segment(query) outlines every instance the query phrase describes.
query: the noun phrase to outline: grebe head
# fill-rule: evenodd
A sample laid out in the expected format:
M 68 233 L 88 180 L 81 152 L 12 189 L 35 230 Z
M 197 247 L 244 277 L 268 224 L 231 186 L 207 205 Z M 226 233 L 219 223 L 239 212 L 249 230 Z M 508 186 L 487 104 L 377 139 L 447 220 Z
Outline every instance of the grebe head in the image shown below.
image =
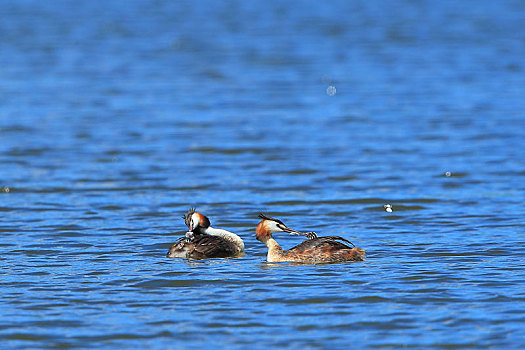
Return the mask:
M 211 226 L 210 220 L 205 216 L 202 214 L 195 211 L 195 208 L 190 208 L 187 213 L 183 217 L 187 226 L 189 231 L 193 232 L 199 229 L 205 229 Z
M 263 242 L 269 238 L 271 238 L 271 234 L 279 232 L 285 232 L 293 234 L 303 234 L 302 232 L 292 229 L 286 226 L 281 220 L 268 216 L 264 214 L 259 214 L 259 218 L 261 218 L 261 222 L 258 225 L 256 231 L 256 239 Z

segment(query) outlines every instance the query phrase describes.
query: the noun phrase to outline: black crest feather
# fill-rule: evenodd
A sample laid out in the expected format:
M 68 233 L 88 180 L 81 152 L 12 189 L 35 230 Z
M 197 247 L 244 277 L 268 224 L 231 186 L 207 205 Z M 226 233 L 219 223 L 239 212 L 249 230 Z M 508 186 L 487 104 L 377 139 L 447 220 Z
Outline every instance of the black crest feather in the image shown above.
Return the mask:
M 189 228 L 191 216 L 196 212 L 196 209 L 192 207 L 187 211 L 183 217 L 183 218 L 185 221 L 186 226 L 188 226 Z
M 270 220 L 278 223 L 284 226 L 286 226 L 281 220 L 271 217 L 263 213 L 261 213 L 257 216 L 260 218 L 264 220 Z

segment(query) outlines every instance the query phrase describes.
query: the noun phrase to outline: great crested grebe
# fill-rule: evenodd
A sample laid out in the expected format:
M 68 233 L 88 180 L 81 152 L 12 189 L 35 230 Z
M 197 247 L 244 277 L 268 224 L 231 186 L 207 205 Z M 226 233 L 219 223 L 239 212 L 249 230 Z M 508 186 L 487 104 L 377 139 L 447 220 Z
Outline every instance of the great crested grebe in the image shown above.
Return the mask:
M 228 231 L 211 227 L 210 219 L 192 208 L 183 217 L 189 231 L 171 247 L 166 256 L 170 258 L 186 258 L 195 259 L 214 258 L 233 257 L 241 255 L 244 250 L 244 244 L 242 239 L 237 235 Z
M 327 263 L 347 261 L 363 261 L 365 256 L 365 250 L 355 247 L 350 241 L 338 236 L 333 236 L 317 237 L 315 233 L 311 232 L 301 232 L 288 228 L 281 220 L 260 214 L 261 221 L 258 225 L 256 231 L 256 239 L 266 244 L 268 248 L 267 262 L 288 262 L 311 263 Z M 288 250 L 283 250 L 281 246 L 274 240 L 271 233 L 284 232 L 300 235 L 306 235 L 309 239 L 304 241 L 300 244 Z M 340 242 L 341 241 L 350 244 L 352 247 Z

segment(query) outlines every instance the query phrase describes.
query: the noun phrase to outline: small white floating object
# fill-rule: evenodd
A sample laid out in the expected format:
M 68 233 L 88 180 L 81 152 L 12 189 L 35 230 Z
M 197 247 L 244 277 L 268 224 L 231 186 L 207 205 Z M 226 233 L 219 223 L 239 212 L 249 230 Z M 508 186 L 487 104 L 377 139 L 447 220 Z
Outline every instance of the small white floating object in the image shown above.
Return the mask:
M 451 172 L 450 171 L 446 171 L 444 175 L 447 177 L 450 177 L 451 176 Z
M 336 86 L 331 85 L 329 86 L 328 86 L 326 90 L 326 94 L 329 96 L 333 96 L 335 95 L 337 91 L 335 87 Z
M 389 213 L 393 211 L 392 209 L 392 205 L 390 204 L 386 204 L 382 207 L 384 207 L 386 212 L 390 212 Z

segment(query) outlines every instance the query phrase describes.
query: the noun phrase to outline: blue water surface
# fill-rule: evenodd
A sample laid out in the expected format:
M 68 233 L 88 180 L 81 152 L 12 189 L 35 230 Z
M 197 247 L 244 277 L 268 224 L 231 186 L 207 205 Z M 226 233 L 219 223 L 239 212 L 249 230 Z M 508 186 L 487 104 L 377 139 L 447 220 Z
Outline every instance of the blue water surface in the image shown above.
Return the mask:
M 0 25 L 0 282 L 2 288 L 0 330 L 1 348 L 147 348 L 180 349 L 235 348 L 346 349 L 350 348 L 521 349 L 525 341 L 525 226 L 523 220 L 525 196 L 525 3 L 521 1 L 251 1 L 61 1 L 3 0 Z M 323 265 L 266 264 L 266 247 L 253 237 L 259 211 L 270 213 L 297 230 L 314 230 L 320 235 L 341 235 L 368 251 L 366 262 Z M 246 254 L 243 258 L 189 261 L 164 257 L 171 244 L 186 232 L 182 215 L 192 205 L 210 218 L 214 226 L 237 232 L 245 240 Z M 285 249 L 298 244 L 303 238 L 274 235 Z M 386 203 L 393 205 L 392 214 L 383 210 Z

